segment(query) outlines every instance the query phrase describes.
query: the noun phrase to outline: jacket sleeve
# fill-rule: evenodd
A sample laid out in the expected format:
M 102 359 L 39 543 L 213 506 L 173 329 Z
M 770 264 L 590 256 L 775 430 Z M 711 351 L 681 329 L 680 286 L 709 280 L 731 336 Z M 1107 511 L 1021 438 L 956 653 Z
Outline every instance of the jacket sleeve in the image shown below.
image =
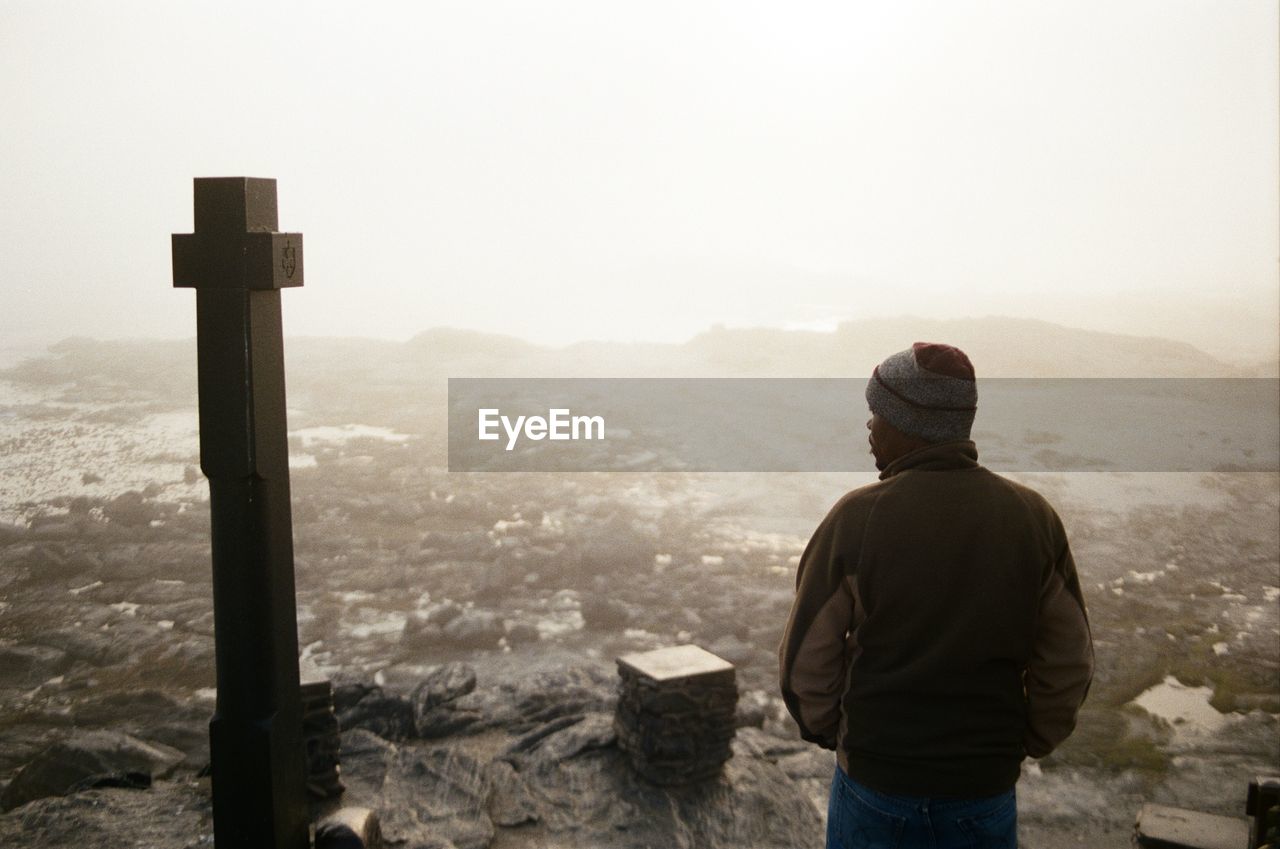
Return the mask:
M 779 670 L 781 691 L 788 710 L 797 723 L 803 739 L 829 749 L 835 749 L 839 729 L 848 650 L 847 640 L 853 616 L 854 599 L 845 572 L 845 559 L 840 550 L 841 522 L 838 503 L 815 531 L 800 559 L 797 574 L 797 590 L 779 649 Z
M 1079 709 L 1089 691 L 1094 668 L 1094 654 L 1089 623 L 1075 565 L 1064 535 L 1061 542 L 1061 552 L 1041 591 L 1031 659 L 1025 671 L 1024 683 L 1027 701 L 1027 719 L 1023 743 L 1028 757 L 1039 758 L 1048 755 L 1071 734 L 1075 727 Z

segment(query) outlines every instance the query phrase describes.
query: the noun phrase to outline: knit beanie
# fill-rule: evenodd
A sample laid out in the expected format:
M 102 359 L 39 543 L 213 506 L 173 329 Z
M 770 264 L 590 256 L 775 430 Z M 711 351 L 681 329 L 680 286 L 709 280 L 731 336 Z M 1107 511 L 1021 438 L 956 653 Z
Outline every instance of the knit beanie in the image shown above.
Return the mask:
M 911 348 L 891 355 L 876 367 L 866 389 L 866 400 L 871 410 L 902 432 L 933 442 L 968 439 L 976 412 L 977 393 L 974 370 L 967 356 L 959 349 L 947 344 L 916 342 Z

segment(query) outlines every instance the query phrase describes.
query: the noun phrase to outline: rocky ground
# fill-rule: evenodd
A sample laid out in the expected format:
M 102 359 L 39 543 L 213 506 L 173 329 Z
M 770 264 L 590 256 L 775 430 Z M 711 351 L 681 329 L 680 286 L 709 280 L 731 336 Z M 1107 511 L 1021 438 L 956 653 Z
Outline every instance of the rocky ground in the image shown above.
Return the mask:
M 793 592 L 795 562 L 818 519 L 845 489 L 871 479 L 837 475 L 450 474 L 418 436 L 395 430 L 402 421 L 339 395 L 303 401 L 349 419 L 291 410 L 300 647 L 307 669 L 334 679 L 344 729 L 342 759 L 347 801 L 382 807 L 386 829 L 409 846 L 798 846 L 818 843 L 832 758 L 799 742 L 776 696 L 775 652 Z M 192 846 L 210 843 L 206 725 L 213 708 L 213 631 L 204 486 L 195 464 L 194 421 L 151 396 L 102 381 L 74 388 L 21 384 L 0 408 L 5 502 L 0 505 L 0 817 L 0 841 L 7 846 Z M 1075 736 L 1049 759 L 1025 766 L 1018 792 L 1022 843 L 1036 848 L 1127 846 L 1133 817 L 1144 800 L 1240 816 L 1247 780 L 1280 762 L 1280 487 L 1273 473 L 1134 474 L 1020 475 L 1058 506 L 1071 537 L 1095 636 L 1098 672 Z M 737 664 L 741 699 L 735 753 L 719 782 L 693 790 L 663 792 L 634 782 L 607 727 L 617 684 L 612 660 L 625 652 L 694 642 Z M 1208 714 L 1138 707 L 1135 700 L 1170 678 L 1199 694 Z M 32 791 L 42 774 L 45 787 L 81 785 L 71 796 Z

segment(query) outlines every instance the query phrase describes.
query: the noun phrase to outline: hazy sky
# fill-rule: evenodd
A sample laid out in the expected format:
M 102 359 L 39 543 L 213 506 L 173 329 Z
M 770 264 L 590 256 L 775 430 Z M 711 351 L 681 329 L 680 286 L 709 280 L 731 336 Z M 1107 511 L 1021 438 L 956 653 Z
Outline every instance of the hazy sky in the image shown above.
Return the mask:
M 244 175 L 278 178 L 282 229 L 305 233 L 307 286 L 285 293 L 286 333 L 407 337 L 434 324 L 481 328 L 559 345 L 582 338 L 682 340 L 713 323 L 824 327 L 839 318 L 911 313 L 939 317 L 1000 313 L 1188 340 L 1224 357 L 1274 354 L 1280 310 L 1280 21 L 1275 0 L 1110 0 L 1106 2 L 601 2 L 312 3 L 0 2 L 0 332 L 8 342 L 66 337 L 189 336 L 194 333 L 194 293 L 170 288 L 169 233 L 191 231 L 191 177 Z

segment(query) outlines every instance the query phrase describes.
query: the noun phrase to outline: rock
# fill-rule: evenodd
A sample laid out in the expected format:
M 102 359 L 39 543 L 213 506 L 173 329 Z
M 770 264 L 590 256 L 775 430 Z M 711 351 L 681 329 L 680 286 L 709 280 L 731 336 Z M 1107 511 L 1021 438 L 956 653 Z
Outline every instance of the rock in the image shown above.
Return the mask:
M 740 695 L 736 710 L 735 723 L 737 728 L 751 727 L 762 728 L 773 712 L 773 703 L 771 698 L 764 690 L 750 690 Z
M 494 824 L 503 827 L 514 827 L 538 821 L 537 802 L 531 794 L 528 787 L 510 762 L 498 760 L 489 763 L 485 769 L 485 774 L 490 790 L 487 810 Z
M 7 686 L 30 688 L 42 683 L 64 671 L 69 665 L 70 661 L 65 652 L 52 646 L 38 645 L 10 645 L 0 645 L 0 680 Z
M 5 521 L 0 521 L 0 545 L 7 545 L 21 541 L 25 535 L 27 530 L 25 526 L 12 523 Z
M 764 730 L 748 727 L 737 730 L 736 738 L 752 750 L 756 755 L 775 761 L 787 756 L 814 749 L 813 744 L 804 741 L 798 737 L 779 737 Z
M 627 604 L 615 599 L 592 595 L 582 602 L 581 612 L 587 628 L 612 632 L 620 632 L 629 627 L 633 619 L 633 615 Z
M 343 732 L 341 756 L 348 803 L 371 807 L 378 813 L 384 840 L 389 843 L 406 843 L 411 846 L 454 847 L 458 849 L 486 849 L 493 839 L 494 826 L 486 811 L 489 794 L 488 779 L 481 763 L 469 754 L 448 748 L 421 748 L 399 747 L 364 731 Z
M 46 713 L 32 712 L 6 716 L 6 721 L 15 723 L 5 727 L 3 733 L 3 745 L 0 745 L 0 775 L 11 775 L 35 757 L 66 732 L 54 729 L 60 728 L 59 718 Z
M 485 721 L 484 715 L 478 710 L 461 706 L 456 703 L 447 703 L 415 715 L 414 720 L 414 729 L 419 738 L 427 740 L 437 739 L 479 729 Z
M 375 690 L 379 689 L 374 685 L 361 682 L 346 682 L 342 683 L 335 683 L 333 694 L 334 710 L 339 713 L 354 707 L 364 696 Z
M 177 701 L 159 690 L 151 689 L 141 689 L 112 692 L 96 697 L 86 698 L 74 707 L 77 724 L 83 727 L 103 727 L 125 724 L 135 728 L 161 722 L 182 711 Z
M 616 849 L 639 846 L 696 846 L 700 849 L 725 849 L 748 846 L 758 849 L 790 849 L 795 846 L 822 845 L 822 823 L 806 791 L 769 761 L 735 739 L 734 756 L 714 778 L 698 784 L 668 787 L 653 785 L 632 770 L 627 754 L 615 746 L 582 749 L 565 759 L 533 758 L 510 770 L 495 764 L 489 771 L 492 789 L 488 810 L 495 823 L 539 822 L 549 838 L 546 845 L 569 845 Z
M 347 803 L 354 804 L 352 800 L 377 794 L 386 773 L 386 764 L 399 748 L 395 744 L 365 729 L 343 729 L 340 735 L 339 757 L 344 783 L 347 787 Z
M 470 756 L 444 748 L 420 750 L 401 750 L 389 769 L 382 791 L 385 807 L 380 811 L 385 839 L 389 842 L 436 840 L 446 840 L 459 849 L 486 849 L 493 840 L 494 827 L 484 810 L 488 791 L 480 763 Z
M 493 648 L 497 642 L 505 633 L 500 617 L 491 611 L 468 609 L 449 621 L 443 628 L 443 638 L 458 648 Z
M 429 606 L 420 614 L 414 617 L 426 625 L 434 625 L 442 628 L 463 613 L 464 609 L 460 604 L 450 599 L 445 599 Z
M 536 643 L 541 639 L 541 635 L 535 624 L 524 622 L 508 622 L 506 626 L 506 632 L 505 636 L 508 644 L 513 647 L 530 643 Z
M 415 731 L 420 738 L 431 739 L 446 736 L 462 729 L 474 719 L 475 715 L 452 711 L 448 706 L 453 701 L 474 691 L 476 684 L 476 676 L 473 668 L 463 663 L 449 663 L 434 670 L 415 688 L 411 696 Z
M 355 703 L 337 711 L 339 726 L 343 729 L 365 729 L 389 740 L 404 740 L 414 735 L 415 727 L 413 706 L 408 699 L 385 693 L 378 686 L 366 689 Z M 349 691 L 343 696 L 350 697 Z
M 151 774 L 144 772 L 138 772 L 128 771 L 93 775 L 74 784 L 66 791 L 68 795 L 92 789 L 107 788 L 117 788 L 139 790 L 149 789 L 152 784 Z
M 131 589 L 128 600 L 145 605 L 173 605 L 180 602 L 195 601 L 188 607 L 203 609 L 212 605 L 211 588 L 208 583 L 190 583 L 180 580 L 159 578 L 140 583 Z M 167 609 L 165 618 L 172 618 L 171 614 L 187 608 L 174 607 Z M 174 621 L 187 621 L 190 616 L 181 616 Z
M 444 599 L 420 611 L 416 611 L 408 617 L 401 639 L 403 644 L 410 648 L 431 648 L 445 642 L 456 648 L 493 648 L 505 632 L 500 618 L 495 612 L 464 607 L 451 599 Z
M 375 811 L 368 808 L 345 807 L 326 817 L 316 826 L 315 849 L 373 849 L 382 845 L 380 822 Z
M 507 747 L 499 757 L 514 764 L 518 764 L 549 735 L 571 726 L 581 721 L 583 717 L 579 715 L 559 718 L 521 736 Z
M 0 844 L 9 849 L 114 849 L 120 847 L 212 847 L 212 821 L 208 791 L 194 781 L 158 781 L 147 791 L 108 788 L 89 790 L 64 797 L 52 797 L 31 801 L 19 810 L 0 817 Z
M 43 644 L 65 651 L 73 660 L 80 660 L 95 666 L 104 666 L 120 663 L 128 659 L 128 652 L 113 641 L 111 636 L 105 633 L 81 628 L 63 628 L 41 633 L 40 638 Z
M 532 744 L 525 747 L 529 761 L 554 763 L 574 757 L 587 750 L 603 748 L 615 745 L 617 738 L 612 714 L 604 712 L 593 712 L 580 717 L 565 718 L 549 724 L 551 729 Z
M 210 763 L 208 716 L 203 716 L 200 721 L 159 723 L 145 727 L 149 741 L 164 744 L 185 754 L 185 758 L 181 766 L 195 772 Z
M 835 754 L 829 751 L 810 746 L 807 750 L 779 758 L 776 764 L 793 780 L 805 779 L 831 781 L 835 768 Z
M 503 725 L 513 732 L 531 728 L 555 718 L 595 711 L 612 711 L 617 699 L 615 684 L 611 677 L 601 669 L 590 667 L 572 667 L 567 669 L 538 673 L 518 682 L 509 691 L 509 700 L 503 699 L 491 715 L 491 725 Z
M 130 527 L 146 527 L 156 515 L 155 505 L 149 502 L 141 492 L 135 490 L 123 493 L 107 502 L 103 507 L 103 515 L 109 522 Z
M 532 675 L 513 683 L 505 683 L 496 687 L 479 688 L 420 714 L 416 717 L 417 734 L 425 739 L 436 739 L 460 733 L 476 733 L 495 728 L 502 728 L 514 734 L 524 733 L 560 717 L 575 716 L 594 711 L 612 711 L 617 698 L 612 679 L 603 670 L 589 667 L 572 667 Z
M 416 713 L 439 706 L 474 691 L 476 684 L 476 674 L 472 666 L 460 662 L 452 662 L 433 669 L 414 690 L 411 699 Z
M 164 745 L 149 743 L 119 732 L 105 731 L 79 731 L 62 741 L 52 744 L 19 770 L 0 796 L 0 809 L 7 811 L 36 799 L 67 794 L 75 786 L 95 776 L 129 773 L 144 773 L 153 777 L 167 777 L 184 759 L 183 753 Z
M 97 563 L 84 552 L 67 552 L 66 547 L 57 543 L 43 542 L 36 542 L 22 545 L 10 546 L 5 553 L 7 566 L 27 567 L 33 579 L 39 581 L 63 580 L 85 575 L 96 570 Z

